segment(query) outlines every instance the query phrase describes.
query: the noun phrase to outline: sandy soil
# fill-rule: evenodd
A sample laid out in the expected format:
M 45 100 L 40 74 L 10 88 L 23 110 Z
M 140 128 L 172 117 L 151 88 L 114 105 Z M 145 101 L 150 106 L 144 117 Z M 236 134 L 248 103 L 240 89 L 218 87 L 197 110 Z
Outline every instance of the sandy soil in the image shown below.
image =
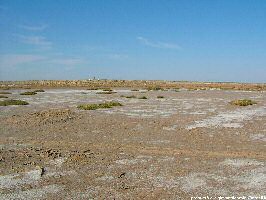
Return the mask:
M 193 91 L 183 90 L 179 92 L 171 91 L 132 91 L 125 89 L 117 89 L 115 94 L 95 94 L 99 91 L 94 91 L 78 89 L 46 89 L 44 93 L 39 93 L 33 96 L 22 96 L 18 93 L 28 90 L 10 90 L 9 98 L 25 100 L 30 104 L 26 106 L 0 106 L 0 199 L 157 199 L 190 199 L 194 196 L 260 196 L 266 194 L 266 91 L 206 90 Z M 77 105 L 84 103 L 98 103 L 112 100 L 121 102 L 124 106 L 107 109 L 88 111 L 76 109 Z M 241 107 L 231 105 L 227 102 L 242 98 L 247 98 L 256 101 L 256 105 Z M 148 99 L 130 99 L 121 97 L 121 95 L 147 96 Z M 159 94 L 165 97 L 158 100 Z

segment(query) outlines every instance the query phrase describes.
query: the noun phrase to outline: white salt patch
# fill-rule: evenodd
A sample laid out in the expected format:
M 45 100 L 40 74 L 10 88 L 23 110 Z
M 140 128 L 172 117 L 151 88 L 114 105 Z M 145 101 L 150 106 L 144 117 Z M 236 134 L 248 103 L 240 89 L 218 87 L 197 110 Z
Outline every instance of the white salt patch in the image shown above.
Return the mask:
M 73 170 L 67 171 L 55 171 L 48 168 L 46 170 L 48 171 L 45 173 L 45 177 L 51 177 L 60 178 L 62 176 L 67 176 L 74 175 L 77 173 Z
M 260 190 L 264 188 L 265 191 L 266 185 L 266 167 L 262 167 L 260 168 L 254 169 L 245 173 L 243 176 L 233 176 L 235 177 L 231 178 L 237 182 L 238 182 L 238 187 L 246 189 L 253 189 Z
M 179 179 L 177 178 L 169 178 L 162 176 L 158 176 L 154 177 L 147 177 L 152 180 L 152 182 L 153 186 L 161 188 L 165 188 L 170 189 L 177 187 L 178 187 L 179 181 Z
M 253 117 L 258 116 L 265 116 L 266 114 L 266 108 L 264 107 L 258 107 L 260 108 L 247 109 L 249 108 L 238 109 L 234 111 L 221 113 L 215 116 L 209 117 L 211 118 L 204 119 L 200 121 L 196 121 L 196 123 L 187 127 L 186 129 L 190 130 L 195 128 L 204 127 L 225 127 L 238 128 L 242 126 L 242 122 L 246 120 L 251 120 Z
M 49 185 L 41 188 L 27 190 L 25 191 L 20 191 L 12 193 L 4 194 L 0 194 L 0 199 L 11 200 L 19 199 L 20 200 L 32 200 L 41 199 L 45 198 L 45 195 L 53 193 L 57 193 L 63 190 L 63 188 L 62 186 L 54 185 Z
M 194 112 L 188 112 L 188 114 L 195 115 L 204 115 L 208 113 L 200 111 L 196 111 Z
M 255 160 L 247 159 L 226 159 L 226 160 L 220 163 L 220 165 L 225 165 L 234 167 L 238 168 L 241 167 L 255 165 L 253 166 L 264 165 L 264 163 L 263 162 L 259 162 Z
M 38 182 L 40 180 L 42 171 L 38 169 L 39 170 L 34 170 L 24 173 L 22 177 L 21 178 L 19 174 L 14 174 L 10 175 L 0 176 L 0 187 L 1 189 L 17 187 L 21 185 L 28 184 L 30 184 Z
M 259 140 L 265 142 L 266 142 L 266 135 L 262 134 L 253 134 L 255 135 L 251 135 L 250 138 L 252 140 Z
M 52 160 L 49 162 L 51 165 L 55 165 L 57 167 L 61 167 L 62 165 L 66 160 L 66 158 L 59 158 Z
M 240 128 L 244 126 L 240 123 L 225 123 L 224 122 L 223 127 L 228 128 Z
M 163 158 L 159 158 L 158 161 L 161 162 L 171 162 L 175 160 L 175 158 L 173 157 L 166 156 Z
M 151 159 L 153 157 L 147 156 L 137 156 L 136 159 L 126 159 L 116 160 L 115 162 L 116 164 L 125 165 L 132 165 L 142 163 L 144 163 Z
M 102 176 L 96 179 L 96 180 L 101 181 L 110 181 L 114 179 L 114 177 L 113 176 L 109 176 L 105 175 L 106 176 Z
M 181 185 L 182 185 L 181 187 L 183 191 L 188 192 L 192 191 L 198 188 L 200 188 L 204 186 L 206 186 L 206 180 L 205 178 L 200 176 L 200 174 L 196 173 L 192 173 L 185 177 L 184 178 L 182 181 Z
M 155 144 L 153 145 L 160 144 L 167 144 L 171 142 L 168 140 L 153 140 L 151 141 L 146 142 L 149 144 Z
M 170 127 L 163 127 L 163 130 L 172 131 L 177 130 L 175 129 L 179 126 L 176 125 L 174 125 Z
M 123 165 L 131 165 L 139 163 L 148 162 L 146 160 L 132 159 L 133 160 L 127 159 L 123 159 L 115 161 L 115 163 Z

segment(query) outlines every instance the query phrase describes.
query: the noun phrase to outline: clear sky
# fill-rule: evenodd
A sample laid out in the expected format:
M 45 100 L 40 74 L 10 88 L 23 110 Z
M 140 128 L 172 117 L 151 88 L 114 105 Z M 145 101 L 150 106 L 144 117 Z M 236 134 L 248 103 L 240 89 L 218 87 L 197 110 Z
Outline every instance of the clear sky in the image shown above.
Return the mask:
M 13 0 L 0 0 L 0 80 L 58 79 L 87 79 L 92 77 L 114 79 L 152 79 L 175 80 L 214 81 L 266 82 L 266 0 L 260 0 L 131 0 Z

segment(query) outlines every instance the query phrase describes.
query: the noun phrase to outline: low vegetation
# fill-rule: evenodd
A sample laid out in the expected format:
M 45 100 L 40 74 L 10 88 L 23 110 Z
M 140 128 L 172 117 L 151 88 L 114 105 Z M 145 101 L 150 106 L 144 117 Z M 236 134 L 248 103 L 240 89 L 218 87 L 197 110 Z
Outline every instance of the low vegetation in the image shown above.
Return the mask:
M 137 98 L 135 95 L 125 96 L 126 95 L 121 95 L 121 97 L 130 98 Z
M 133 89 L 130 91 L 140 91 L 137 89 Z
M 157 96 L 157 98 L 164 98 L 164 96 Z
M 40 92 L 46 92 L 42 89 L 39 89 L 37 90 L 32 91 L 37 93 Z
M 247 106 L 255 104 L 257 104 L 255 101 L 247 99 L 238 99 L 240 100 L 235 100 L 230 102 L 231 105 L 243 106 Z
M 139 97 L 138 99 L 147 99 L 147 97 L 145 96 L 141 96 L 143 97 Z
M 7 96 L 1 95 L 0 94 L 0 98 L 9 98 Z
M 78 109 L 87 110 L 94 110 L 98 109 L 111 108 L 115 106 L 122 106 L 122 104 L 118 102 L 104 102 L 106 103 L 94 104 L 86 104 L 80 105 L 77 107 Z
M 150 91 L 159 91 L 159 90 L 163 91 L 164 89 L 160 87 L 156 86 L 154 87 L 148 87 L 147 90 Z
M 0 101 L 0 106 L 4 106 L 15 105 L 28 105 L 29 103 L 25 101 L 19 100 L 3 100 L 5 101 Z
M 101 90 L 106 91 L 110 91 L 108 92 L 114 91 L 112 89 L 108 88 L 104 88 Z
M 109 91 L 104 91 L 102 92 L 98 92 L 95 94 L 113 94 L 117 92 Z
M 38 93 L 34 91 L 30 91 L 26 92 L 20 93 L 20 95 L 36 95 Z
M 6 92 L 0 91 L 0 94 L 12 94 L 10 92 Z

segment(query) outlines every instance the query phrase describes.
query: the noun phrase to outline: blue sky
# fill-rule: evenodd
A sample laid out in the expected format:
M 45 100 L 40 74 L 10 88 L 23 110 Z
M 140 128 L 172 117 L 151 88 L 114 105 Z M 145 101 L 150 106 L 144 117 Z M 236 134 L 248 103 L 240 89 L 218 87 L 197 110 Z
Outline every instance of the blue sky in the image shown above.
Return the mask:
M 67 0 L 41 0 L 0 0 L 0 80 L 60 79 L 86 79 L 92 77 L 114 79 L 151 79 L 174 80 L 215 81 L 258 82 L 266 82 L 266 1 L 262 0 L 183 0 L 120 0 Z

